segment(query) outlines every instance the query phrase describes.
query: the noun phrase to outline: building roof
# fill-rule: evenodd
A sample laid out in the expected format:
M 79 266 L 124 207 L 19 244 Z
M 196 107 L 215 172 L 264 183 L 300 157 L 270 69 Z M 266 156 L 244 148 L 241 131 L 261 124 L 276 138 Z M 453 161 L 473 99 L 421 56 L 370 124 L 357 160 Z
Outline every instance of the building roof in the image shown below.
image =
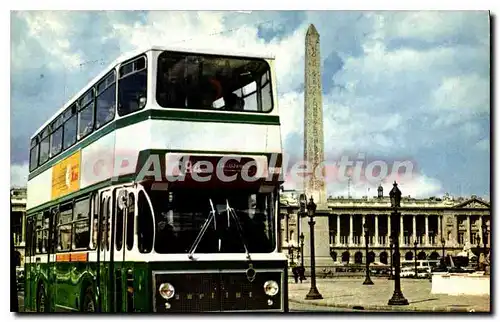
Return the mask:
M 453 198 L 446 194 L 443 198 L 434 197 L 424 198 L 413 198 L 410 196 L 402 197 L 401 206 L 407 208 L 465 208 L 490 208 L 490 204 L 474 196 L 466 199 L 462 198 Z M 365 196 L 361 198 L 351 198 L 340 196 L 335 198 L 330 196 L 327 200 L 328 208 L 355 208 L 359 207 L 370 208 L 374 208 L 391 207 L 390 199 L 387 195 L 380 198 L 376 196 L 371 197 Z M 280 199 L 280 203 L 285 206 L 298 206 L 298 197 L 301 192 L 289 190 L 282 192 Z

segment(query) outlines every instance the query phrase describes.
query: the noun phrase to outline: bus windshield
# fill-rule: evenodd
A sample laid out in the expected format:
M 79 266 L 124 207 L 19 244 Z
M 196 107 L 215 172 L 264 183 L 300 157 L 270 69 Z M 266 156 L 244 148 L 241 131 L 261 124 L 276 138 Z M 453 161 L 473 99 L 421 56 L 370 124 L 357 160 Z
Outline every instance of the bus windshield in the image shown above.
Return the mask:
M 196 250 L 196 253 L 245 253 L 244 240 L 250 253 L 271 253 L 275 247 L 275 237 L 273 231 L 274 194 L 270 193 L 258 193 L 249 191 L 212 189 L 199 189 L 197 190 L 185 190 L 169 191 L 151 190 L 150 194 L 155 214 L 155 226 L 156 230 L 154 247 L 157 253 L 188 253 L 212 210 L 210 200 L 216 210 L 215 220 L 211 222 Z M 225 211 L 227 203 L 234 209 L 238 222 Z M 237 226 L 239 221 L 242 229 L 241 236 Z
M 157 101 L 160 106 L 172 108 L 207 109 L 250 112 L 269 112 L 273 109 L 270 70 L 268 63 L 264 60 L 196 54 L 189 54 L 173 52 L 163 52 L 158 56 Z

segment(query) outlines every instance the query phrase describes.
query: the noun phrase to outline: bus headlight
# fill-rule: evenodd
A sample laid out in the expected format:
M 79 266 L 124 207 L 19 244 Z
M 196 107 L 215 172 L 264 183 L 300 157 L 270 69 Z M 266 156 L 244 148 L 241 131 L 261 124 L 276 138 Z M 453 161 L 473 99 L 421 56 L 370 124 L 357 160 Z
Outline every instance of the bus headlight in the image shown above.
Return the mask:
M 159 290 L 158 290 L 161 296 L 165 299 L 170 299 L 174 296 L 175 292 L 175 288 L 169 283 L 164 283 L 160 285 Z
M 276 281 L 272 280 L 269 280 L 264 283 L 264 290 L 267 296 L 274 296 L 278 293 L 279 289 L 278 283 Z

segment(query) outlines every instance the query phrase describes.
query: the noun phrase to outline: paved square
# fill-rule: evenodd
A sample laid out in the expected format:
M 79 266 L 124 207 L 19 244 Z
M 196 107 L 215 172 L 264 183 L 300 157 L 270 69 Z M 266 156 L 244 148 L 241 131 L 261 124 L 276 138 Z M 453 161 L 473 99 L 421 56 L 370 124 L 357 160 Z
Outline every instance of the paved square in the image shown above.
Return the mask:
M 343 308 L 356 308 L 368 310 L 397 311 L 413 311 L 476 312 L 490 312 L 490 296 L 455 296 L 431 294 L 431 281 L 425 280 L 401 279 L 401 286 L 403 294 L 410 304 L 406 306 L 387 306 L 388 301 L 392 296 L 394 289 L 394 281 L 383 278 L 371 278 L 375 285 L 362 285 L 364 278 L 333 278 L 331 279 L 317 279 L 317 288 L 324 298 L 320 300 L 304 300 L 310 288 L 310 279 L 296 285 L 292 279 L 289 283 L 289 301 L 293 303 L 300 303 Z

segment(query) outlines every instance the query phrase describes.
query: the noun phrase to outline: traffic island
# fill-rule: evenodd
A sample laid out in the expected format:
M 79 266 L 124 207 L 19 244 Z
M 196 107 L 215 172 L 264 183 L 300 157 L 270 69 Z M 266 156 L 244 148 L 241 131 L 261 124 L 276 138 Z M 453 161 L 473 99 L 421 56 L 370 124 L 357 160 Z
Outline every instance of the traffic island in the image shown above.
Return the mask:
M 394 281 L 383 278 L 372 278 L 374 283 L 368 288 L 364 286 L 362 278 L 338 278 L 334 279 L 317 279 L 317 286 L 324 298 L 317 300 L 305 300 L 304 296 L 309 291 L 309 283 L 296 284 L 289 283 L 289 302 L 327 307 L 343 308 L 353 310 L 365 311 L 400 312 L 476 312 L 490 313 L 490 296 L 454 296 L 442 294 L 431 294 L 431 284 L 429 280 L 411 279 L 401 279 L 401 288 L 410 305 L 399 306 L 386 304 L 393 293 Z

